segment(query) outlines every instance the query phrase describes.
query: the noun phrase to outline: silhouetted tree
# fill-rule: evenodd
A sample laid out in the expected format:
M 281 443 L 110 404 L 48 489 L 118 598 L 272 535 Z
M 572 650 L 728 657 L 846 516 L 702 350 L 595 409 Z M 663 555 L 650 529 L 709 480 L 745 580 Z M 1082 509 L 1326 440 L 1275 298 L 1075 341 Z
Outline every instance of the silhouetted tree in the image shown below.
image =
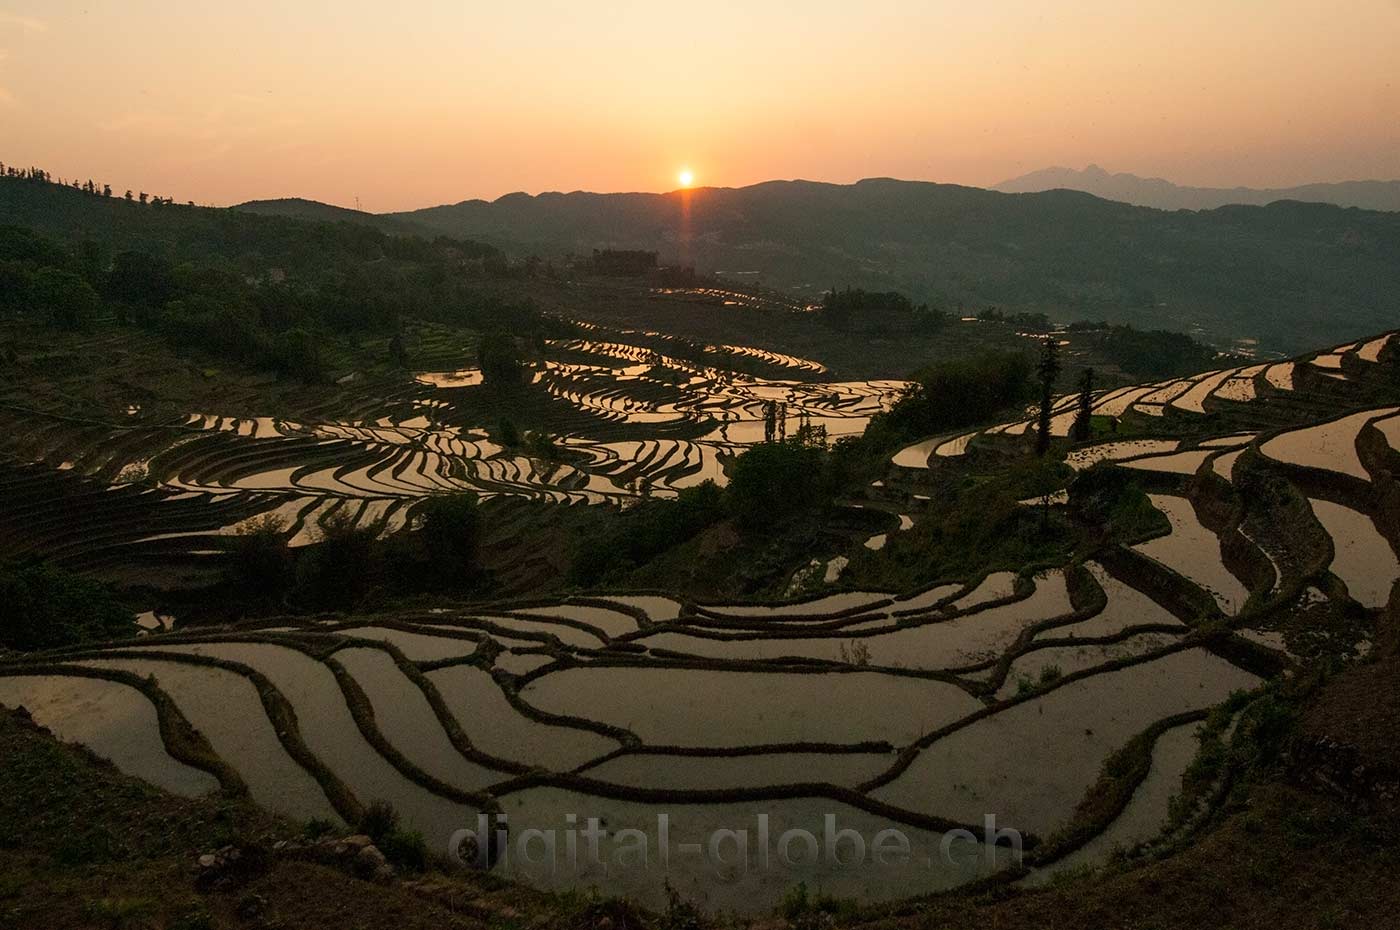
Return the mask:
M 31 292 L 36 307 L 46 314 L 53 323 L 66 329 L 81 329 L 89 327 L 96 318 L 101 301 L 88 282 L 79 275 L 51 267 L 42 269 L 33 276 Z
M 504 447 L 514 447 L 520 444 L 521 438 L 519 430 L 513 421 L 507 418 L 502 418 L 498 425 L 495 438 Z
M 747 531 L 763 531 L 774 527 L 797 515 L 830 503 L 831 491 L 826 482 L 826 453 L 820 448 L 791 441 L 755 444 L 735 461 L 725 495 L 730 511 L 738 523 Z
M 505 387 L 518 386 L 522 378 L 522 368 L 514 339 L 506 333 L 499 331 L 492 331 L 483 335 L 478 351 L 478 361 L 482 374 L 484 384 L 495 387 Z
M 297 597 L 305 606 L 320 609 L 345 609 L 354 606 L 374 585 L 377 576 L 374 543 L 378 526 L 358 527 L 352 508 L 346 507 L 321 520 L 319 528 L 320 542 L 300 558 L 297 567 Z
M 396 367 L 402 369 L 408 367 L 408 362 L 407 353 L 403 337 L 401 332 L 396 332 L 389 342 L 389 351 L 390 357 Z
M 446 587 L 457 587 L 477 572 L 477 553 L 481 530 L 481 522 L 475 493 L 431 496 L 417 511 L 421 517 L 420 538 L 424 546 L 428 562 L 437 577 L 437 581 Z
M 1040 401 L 1036 442 L 1036 455 L 1043 455 L 1048 451 L 1051 440 L 1051 423 L 1055 384 L 1061 369 L 1058 353 L 1058 341 L 1052 334 L 1042 341 L 1042 351 L 1037 367 L 1037 377 L 1040 390 Z
M 244 522 L 230 539 L 227 577 L 241 596 L 271 604 L 279 602 L 288 590 L 293 577 L 294 561 L 287 543 L 285 522 L 270 512 Z
M 1077 442 L 1083 442 L 1090 438 L 1092 430 L 1092 416 L 1094 381 L 1094 368 L 1085 368 L 1081 375 L 1078 387 L 1079 391 L 1077 401 L 1078 410 L 1072 429 L 1072 438 Z
M 176 287 L 171 266 L 164 259 L 136 251 L 125 251 L 114 256 L 111 269 L 108 273 L 104 291 L 110 299 L 134 305 L 156 308 L 163 305 L 176 296 Z
M 21 650 L 48 649 L 85 641 L 102 640 L 135 633 L 135 619 L 131 612 L 116 601 L 110 591 L 100 583 L 45 564 L 0 564 L 0 646 Z

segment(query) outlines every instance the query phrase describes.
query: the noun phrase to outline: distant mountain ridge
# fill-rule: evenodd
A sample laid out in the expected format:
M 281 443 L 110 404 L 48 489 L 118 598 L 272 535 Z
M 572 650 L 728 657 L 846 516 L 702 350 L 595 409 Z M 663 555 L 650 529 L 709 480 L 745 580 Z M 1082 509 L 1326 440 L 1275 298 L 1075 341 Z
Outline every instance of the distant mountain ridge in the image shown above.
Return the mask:
M 1271 351 L 1290 352 L 1391 327 L 1400 315 L 1400 213 L 1366 211 L 1293 201 L 1192 212 L 1169 212 L 1115 202 L 1071 190 L 1013 194 L 935 183 L 870 178 L 850 185 L 778 180 L 741 188 L 705 188 L 667 193 L 514 193 L 490 202 L 475 200 L 355 221 L 397 224 L 489 243 L 516 255 L 552 257 L 610 247 L 659 251 L 662 262 L 692 264 L 701 272 L 747 272 L 741 279 L 813 296 L 835 285 L 898 291 L 947 310 L 997 306 L 1007 311 L 1045 312 L 1057 320 L 1093 319 L 1195 333 L 1221 345 L 1252 338 Z
M 1208 210 L 1230 205 L 1264 205 L 1283 200 L 1290 200 L 1384 211 L 1400 211 L 1400 180 L 1377 180 L 1317 183 L 1285 188 L 1214 188 L 1181 186 L 1160 178 L 1145 178 L 1129 173 L 1111 173 L 1092 163 L 1082 171 L 1063 167 L 1050 167 L 999 183 L 990 189 L 1005 193 L 1032 193 L 1060 189 L 1080 191 L 1109 200 L 1160 209 Z

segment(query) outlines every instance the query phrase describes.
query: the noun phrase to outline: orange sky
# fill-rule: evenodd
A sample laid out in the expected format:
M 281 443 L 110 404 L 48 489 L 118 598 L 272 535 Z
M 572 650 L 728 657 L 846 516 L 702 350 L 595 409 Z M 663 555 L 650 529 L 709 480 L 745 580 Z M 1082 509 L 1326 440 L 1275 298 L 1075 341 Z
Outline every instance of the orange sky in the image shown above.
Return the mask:
M 1400 174 L 1400 0 L 1176 0 L 1172 2 L 956 2 L 900 0 L 773 2 L 531 2 L 312 0 L 0 0 L 0 159 L 187 200 L 224 204 L 257 197 L 302 196 L 383 212 L 523 190 L 667 190 L 684 164 L 694 168 L 698 183 L 731 186 L 792 177 L 848 182 L 869 175 L 987 185 L 1046 165 L 1099 165 L 1187 184 L 1269 186 Z

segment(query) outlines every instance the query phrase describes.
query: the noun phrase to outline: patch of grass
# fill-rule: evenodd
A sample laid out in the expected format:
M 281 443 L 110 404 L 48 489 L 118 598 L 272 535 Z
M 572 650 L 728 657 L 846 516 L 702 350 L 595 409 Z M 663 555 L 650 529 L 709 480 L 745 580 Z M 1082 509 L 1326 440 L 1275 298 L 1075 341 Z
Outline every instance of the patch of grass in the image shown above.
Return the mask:
M 828 915 L 835 918 L 850 917 L 860 910 L 854 901 L 824 894 L 820 892 L 812 893 L 804 882 L 799 882 L 786 890 L 778 906 L 777 913 L 800 926 L 812 926 L 811 918 L 818 915 Z
M 104 898 L 88 902 L 83 907 L 84 916 L 95 923 L 119 930 L 144 923 L 158 911 L 158 901 L 150 897 L 134 897 L 132 898 Z
M 100 825 L 96 825 L 89 828 L 66 834 L 60 838 L 54 852 L 54 859 L 65 866 L 81 866 L 116 861 L 126 857 L 127 853 L 121 847 L 119 841 Z
M 667 899 L 666 907 L 663 913 L 661 926 L 662 930 L 699 930 L 705 925 L 700 914 L 693 904 L 683 898 L 667 880 L 664 888 Z
M 313 818 L 305 822 L 302 831 L 304 837 L 310 840 L 314 840 L 335 833 L 337 828 L 333 822 L 320 818 Z
M 428 848 L 421 832 L 398 829 L 393 829 L 378 842 L 378 847 L 388 861 L 396 867 L 414 872 L 423 872 L 428 864 Z

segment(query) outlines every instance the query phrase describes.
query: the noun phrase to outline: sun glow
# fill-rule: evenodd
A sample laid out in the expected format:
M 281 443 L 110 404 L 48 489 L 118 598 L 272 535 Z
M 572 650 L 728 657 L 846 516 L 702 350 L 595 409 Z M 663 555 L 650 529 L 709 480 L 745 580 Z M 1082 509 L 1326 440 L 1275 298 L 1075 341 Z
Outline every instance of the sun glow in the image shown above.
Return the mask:
M 677 179 L 680 187 L 684 188 L 688 188 L 693 186 L 695 179 L 694 172 L 688 168 L 684 168 L 678 172 Z

